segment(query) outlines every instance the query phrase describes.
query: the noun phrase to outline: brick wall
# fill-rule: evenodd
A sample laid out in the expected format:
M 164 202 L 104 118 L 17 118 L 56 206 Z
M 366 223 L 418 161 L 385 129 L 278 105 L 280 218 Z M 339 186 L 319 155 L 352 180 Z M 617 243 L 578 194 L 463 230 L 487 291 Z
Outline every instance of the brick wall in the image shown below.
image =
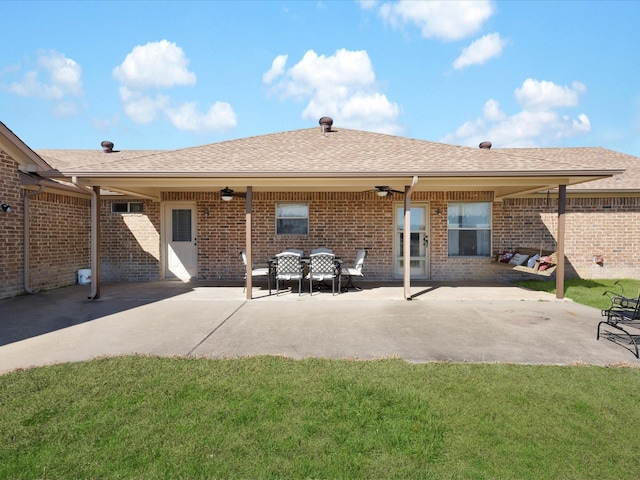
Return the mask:
M 565 221 L 565 276 L 585 278 L 638 278 L 640 274 L 640 260 L 637 254 L 640 250 L 640 197 L 611 197 L 579 198 L 567 197 Z M 555 250 L 557 245 L 557 199 L 526 198 L 505 200 L 502 205 L 496 204 L 494 211 L 499 213 L 503 220 L 499 225 L 500 230 L 494 228 L 494 250 L 509 246 L 531 246 L 538 249 L 541 243 L 544 249 Z M 593 260 L 596 256 L 604 258 L 603 266 L 599 265 Z
M 44 290 L 77 283 L 77 270 L 90 268 L 91 253 L 90 248 L 90 199 L 44 192 L 33 196 L 29 199 L 30 240 L 29 261 L 30 267 L 29 282 L 31 289 Z
M 302 248 L 307 252 L 318 246 L 329 246 L 348 263 L 352 262 L 359 247 L 368 249 L 365 271 L 368 279 L 394 279 L 393 244 L 394 206 L 402 206 L 401 195 L 385 198 L 355 193 L 269 193 L 255 192 L 253 196 L 253 262 L 263 261 L 288 247 Z M 640 276 L 640 260 L 636 260 L 640 239 L 640 198 L 567 198 L 566 235 L 567 277 L 600 278 Z M 201 279 L 239 279 L 244 274 L 238 251 L 245 246 L 245 206 L 242 198 L 223 203 L 217 193 L 165 194 L 164 201 L 197 201 L 199 273 Z M 447 257 L 447 203 L 454 201 L 492 201 L 492 192 L 416 192 L 412 197 L 412 202 L 428 202 L 430 210 L 430 278 L 434 280 L 512 280 L 531 276 L 494 266 L 488 258 Z M 523 198 L 493 202 L 493 251 L 520 246 L 555 250 L 557 246 L 557 199 Z M 310 204 L 309 236 L 275 236 L 275 202 L 304 202 Z M 595 256 L 604 256 L 604 266 L 599 266 L 593 261 Z
M 77 269 L 86 268 L 90 260 L 89 199 L 44 192 L 31 197 L 29 213 L 29 287 L 34 290 L 45 290 L 73 284 L 77 282 Z M 17 163 L 0 150 L 0 203 L 7 203 L 13 208 L 11 213 L 0 212 L 0 294 L 0 299 L 24 293 L 24 250 L 23 246 L 24 234 L 24 191 L 21 186 Z
M 6 203 L 14 210 L 10 213 L 6 213 L 0 210 L 0 298 L 14 296 L 23 292 L 23 249 L 22 245 L 23 239 L 23 212 L 21 204 L 21 194 L 20 181 L 16 162 L 0 149 L 0 203 Z
M 160 276 L 160 203 L 147 200 L 127 200 L 143 203 L 143 213 L 112 213 L 111 206 L 114 200 L 102 197 L 101 206 L 101 277 L 103 282 L 144 281 L 158 280 Z M 128 201 L 125 199 L 118 199 L 117 202 Z
M 353 264 L 358 249 L 365 248 L 368 252 L 364 270 L 368 279 L 388 280 L 394 278 L 393 242 L 394 238 L 394 207 L 403 206 L 402 195 L 381 198 L 371 194 L 326 192 L 312 193 L 254 192 L 252 205 L 253 263 L 260 263 L 289 247 L 301 248 L 308 252 L 318 246 L 328 246 L 348 264 Z M 192 201 L 197 203 L 199 278 L 203 280 L 237 280 L 242 278 L 244 272 L 239 253 L 245 246 L 245 201 L 239 198 L 229 202 L 222 201 L 217 192 L 206 193 L 164 192 L 163 201 Z M 484 258 L 447 258 L 447 228 L 446 207 L 448 201 L 491 201 L 492 192 L 416 192 L 412 197 L 413 202 L 429 202 L 431 222 L 430 243 L 431 265 L 431 278 L 435 280 L 479 278 L 486 274 L 488 260 Z M 309 204 L 309 235 L 276 236 L 275 202 L 300 202 Z

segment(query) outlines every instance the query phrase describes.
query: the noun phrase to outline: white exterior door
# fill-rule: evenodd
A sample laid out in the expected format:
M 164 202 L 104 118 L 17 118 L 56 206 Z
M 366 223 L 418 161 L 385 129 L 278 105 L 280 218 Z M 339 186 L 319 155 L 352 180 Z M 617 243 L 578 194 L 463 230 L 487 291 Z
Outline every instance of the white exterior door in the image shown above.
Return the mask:
M 198 270 L 197 258 L 196 217 L 196 205 L 191 203 L 167 203 L 164 209 L 164 219 L 165 257 L 166 261 L 165 278 L 177 278 L 184 281 L 197 278 Z
M 430 278 L 429 241 L 429 205 L 424 203 L 412 204 L 410 218 L 410 274 L 412 279 L 426 279 Z M 398 204 L 395 209 L 394 248 L 394 273 L 396 278 L 402 278 L 404 274 L 403 245 L 405 232 L 404 231 L 404 204 Z

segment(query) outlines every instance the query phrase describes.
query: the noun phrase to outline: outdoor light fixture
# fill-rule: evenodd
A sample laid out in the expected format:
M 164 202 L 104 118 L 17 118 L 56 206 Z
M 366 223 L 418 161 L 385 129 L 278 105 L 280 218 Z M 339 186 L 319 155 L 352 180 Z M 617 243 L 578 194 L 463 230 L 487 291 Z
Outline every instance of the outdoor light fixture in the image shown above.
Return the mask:
M 397 190 L 392 189 L 388 186 L 376 186 L 375 188 L 375 192 L 377 196 L 381 197 L 385 197 L 390 196 L 394 193 L 402 194 L 404 192 Z
M 235 192 L 231 189 L 227 187 L 224 187 L 226 188 L 220 190 L 221 198 L 224 201 L 228 202 L 232 200 L 234 196 L 243 197 L 247 196 L 245 195 L 247 194 L 240 192 Z
M 9 213 L 13 212 L 12 211 L 12 208 L 7 204 L 6 203 L 2 203 L 0 206 L 4 212 Z

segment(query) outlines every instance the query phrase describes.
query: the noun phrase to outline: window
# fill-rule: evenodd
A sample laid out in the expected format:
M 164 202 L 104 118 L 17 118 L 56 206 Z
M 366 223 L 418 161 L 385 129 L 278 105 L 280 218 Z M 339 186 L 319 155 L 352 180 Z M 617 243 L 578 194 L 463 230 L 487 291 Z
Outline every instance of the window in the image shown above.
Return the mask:
M 174 209 L 172 212 L 172 242 L 191 242 L 192 238 L 192 226 L 191 222 L 192 214 L 192 209 Z
M 276 205 L 276 235 L 308 235 L 308 204 L 280 203 Z
M 448 256 L 490 256 L 491 230 L 491 203 L 487 202 L 481 202 L 479 203 L 449 203 L 448 208 Z
M 143 213 L 143 202 L 113 202 L 111 205 L 111 213 Z

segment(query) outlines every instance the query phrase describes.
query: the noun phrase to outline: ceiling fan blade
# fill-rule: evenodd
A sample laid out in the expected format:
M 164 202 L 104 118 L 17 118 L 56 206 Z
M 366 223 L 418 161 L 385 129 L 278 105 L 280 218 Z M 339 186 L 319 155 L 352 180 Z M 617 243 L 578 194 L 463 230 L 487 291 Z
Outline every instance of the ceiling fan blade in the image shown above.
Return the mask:
M 377 186 L 376 185 L 375 190 L 371 190 L 373 191 L 380 196 L 387 196 L 391 195 L 395 193 L 402 194 L 404 194 L 404 192 L 399 190 L 391 189 L 390 187 L 386 186 Z

